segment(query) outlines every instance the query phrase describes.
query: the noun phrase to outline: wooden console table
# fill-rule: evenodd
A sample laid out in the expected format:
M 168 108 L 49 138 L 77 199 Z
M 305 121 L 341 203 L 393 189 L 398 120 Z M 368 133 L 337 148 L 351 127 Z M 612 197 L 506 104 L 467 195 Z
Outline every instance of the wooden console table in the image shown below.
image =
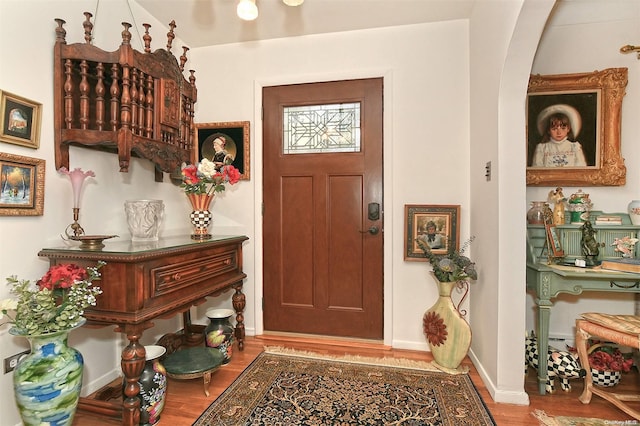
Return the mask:
M 208 296 L 215 296 L 231 289 L 235 290 L 232 300 L 237 322 L 235 331 L 240 351 L 244 348 L 244 320 L 245 296 L 242 292 L 243 279 L 247 277 L 242 270 L 242 242 L 247 240 L 247 236 L 220 236 L 204 241 L 193 241 L 188 235 L 183 237 L 163 238 L 155 242 L 108 241 L 101 250 L 83 250 L 76 247 L 44 248 L 37 255 L 49 258 L 51 266 L 62 263 L 75 263 L 83 267 L 95 266 L 98 261 L 105 261 L 106 265 L 101 270 L 101 280 L 96 283 L 104 291 L 98 298 L 96 307 L 86 310 L 87 326 L 117 325 L 115 331 L 125 333 L 129 342 L 122 352 L 121 365 L 126 384 L 122 404 L 82 398 L 79 408 L 121 418 L 124 426 L 138 425 L 140 414 L 140 402 L 136 397 L 139 391 L 138 380 L 145 364 L 145 348 L 139 342 L 144 330 L 153 327 L 152 319 L 168 317 L 187 311 L 190 307 L 204 302 Z

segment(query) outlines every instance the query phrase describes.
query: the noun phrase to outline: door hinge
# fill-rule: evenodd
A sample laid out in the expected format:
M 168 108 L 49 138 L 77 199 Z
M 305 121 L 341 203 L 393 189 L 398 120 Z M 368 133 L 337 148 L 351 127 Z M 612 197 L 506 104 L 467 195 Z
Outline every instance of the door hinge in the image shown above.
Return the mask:
M 261 207 L 261 215 L 264 216 L 264 212 L 265 208 L 264 206 L 264 202 L 262 202 Z
M 261 302 L 262 306 L 262 310 L 264 311 L 264 307 L 265 303 L 264 300 L 264 296 L 262 299 L 262 304 Z

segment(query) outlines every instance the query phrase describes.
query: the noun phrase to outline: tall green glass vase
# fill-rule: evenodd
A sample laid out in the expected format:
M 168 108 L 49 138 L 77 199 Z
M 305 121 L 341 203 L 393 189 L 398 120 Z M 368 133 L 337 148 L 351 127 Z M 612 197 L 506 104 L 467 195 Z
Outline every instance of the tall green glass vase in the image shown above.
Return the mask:
M 76 411 L 82 385 L 83 368 L 84 362 L 81 353 L 67 345 L 68 336 L 70 331 L 81 326 L 84 321 L 72 329 L 38 335 L 27 335 L 21 334 L 15 329 L 10 330 L 11 334 L 27 338 L 31 347 L 31 353 L 21 360 L 14 371 L 13 378 L 15 400 L 24 425 L 54 425 L 58 426 L 71 425 Z
M 424 313 L 423 320 L 423 330 L 429 342 L 435 366 L 444 371 L 454 373 L 468 370 L 460 366 L 470 347 L 472 335 L 470 326 L 453 304 L 451 297 L 451 292 L 458 282 L 441 282 L 431 273 L 437 285 L 439 297 L 435 304 Z

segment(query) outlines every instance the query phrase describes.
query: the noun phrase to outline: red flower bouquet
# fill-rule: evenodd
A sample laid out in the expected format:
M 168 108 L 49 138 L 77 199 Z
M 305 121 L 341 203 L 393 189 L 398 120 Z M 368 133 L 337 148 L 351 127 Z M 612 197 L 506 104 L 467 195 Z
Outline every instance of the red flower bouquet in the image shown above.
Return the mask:
M 7 315 L 17 334 L 28 335 L 37 335 L 70 329 L 82 323 L 84 311 L 87 307 L 96 305 L 96 296 L 102 293 L 100 287 L 93 286 L 92 282 L 100 277 L 98 269 L 105 264 L 100 261 L 96 267 L 83 268 L 74 264 L 63 264 L 52 266 L 42 278 L 37 281 L 35 287 L 27 280 L 20 280 L 15 276 L 7 277 L 7 283 L 12 286 L 10 292 L 18 298 L 0 300 L 0 319 Z M 8 311 L 15 311 L 11 315 Z
M 198 164 L 183 165 L 181 169 L 182 178 L 182 182 L 181 186 L 187 194 L 205 194 L 210 195 L 214 192 L 220 192 L 225 190 L 225 183 L 233 185 L 239 181 L 240 177 L 240 173 L 238 169 L 231 165 L 226 165 L 219 167 L 213 162 L 205 158 Z

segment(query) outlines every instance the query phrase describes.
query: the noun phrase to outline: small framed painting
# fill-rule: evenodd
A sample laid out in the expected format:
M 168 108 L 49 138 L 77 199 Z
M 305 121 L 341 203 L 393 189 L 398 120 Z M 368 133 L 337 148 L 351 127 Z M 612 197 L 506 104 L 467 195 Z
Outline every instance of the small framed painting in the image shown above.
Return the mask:
M 428 260 L 424 255 L 424 253 L 417 243 L 417 238 L 419 237 L 428 244 L 434 254 L 446 254 L 450 246 L 453 245 L 453 249 L 457 251 L 459 244 L 459 221 L 460 205 L 405 205 L 405 253 L 404 260 L 409 261 L 420 261 L 427 262 Z
M 557 229 L 555 225 L 549 225 L 545 225 L 547 237 L 547 241 L 551 257 L 557 258 L 564 257 L 564 254 Z
M 221 166 L 224 164 L 231 164 L 239 170 L 241 180 L 250 180 L 250 125 L 249 121 L 240 121 L 236 122 L 202 123 L 195 124 L 196 131 L 197 151 L 196 159 L 199 163 L 204 157 Z
M 38 216 L 43 215 L 44 203 L 45 160 L 4 153 L 0 153 L 0 216 Z
M 41 117 L 41 104 L 4 91 L 0 91 L 0 141 L 36 149 L 39 148 Z

